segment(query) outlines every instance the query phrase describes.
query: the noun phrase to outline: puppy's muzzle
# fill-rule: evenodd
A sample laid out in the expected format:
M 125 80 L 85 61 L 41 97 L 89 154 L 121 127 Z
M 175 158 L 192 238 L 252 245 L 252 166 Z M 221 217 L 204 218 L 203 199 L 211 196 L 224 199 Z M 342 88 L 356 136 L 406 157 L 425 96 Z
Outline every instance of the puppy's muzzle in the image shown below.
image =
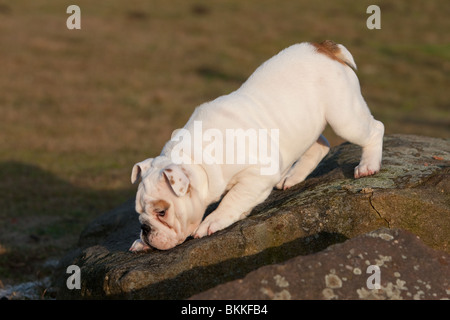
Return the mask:
M 151 230 L 150 226 L 146 225 L 147 224 L 142 224 L 141 227 L 142 235 L 145 239 L 151 231 Z

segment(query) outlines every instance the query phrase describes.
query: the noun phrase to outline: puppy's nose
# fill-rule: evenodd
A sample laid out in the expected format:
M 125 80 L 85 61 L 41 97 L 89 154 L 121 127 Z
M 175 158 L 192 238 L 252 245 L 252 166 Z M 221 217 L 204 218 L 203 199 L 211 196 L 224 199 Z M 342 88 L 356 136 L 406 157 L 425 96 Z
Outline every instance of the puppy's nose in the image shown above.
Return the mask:
M 142 224 L 141 227 L 142 232 L 145 237 L 150 231 L 151 230 L 150 226 L 146 225 L 147 224 Z

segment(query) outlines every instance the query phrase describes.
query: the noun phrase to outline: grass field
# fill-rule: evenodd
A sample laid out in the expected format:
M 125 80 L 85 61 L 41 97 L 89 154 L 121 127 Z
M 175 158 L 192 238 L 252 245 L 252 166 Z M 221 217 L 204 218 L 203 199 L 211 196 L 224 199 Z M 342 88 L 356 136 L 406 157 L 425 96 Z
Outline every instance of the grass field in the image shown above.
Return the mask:
M 235 90 L 264 61 L 282 49 L 296 42 L 330 39 L 343 44 L 351 51 L 356 61 L 363 94 L 375 117 L 385 123 L 387 133 L 409 133 L 441 137 L 450 137 L 450 1 L 429 0 L 388 1 L 220 0 L 210 1 L 166 0 L 98 1 L 0 0 L 0 286 L 45 277 L 52 271 L 42 265 L 49 259 L 57 259 L 76 243 L 80 231 L 89 221 L 133 196 L 136 188 L 130 184 L 130 169 L 135 162 L 158 154 L 174 129 L 182 127 L 198 104 Z M 381 7 L 381 31 L 366 28 L 367 8 L 372 3 Z M 66 7 L 76 3 L 81 9 L 81 30 L 68 30 Z M 333 145 L 343 142 L 327 128 L 326 135 Z

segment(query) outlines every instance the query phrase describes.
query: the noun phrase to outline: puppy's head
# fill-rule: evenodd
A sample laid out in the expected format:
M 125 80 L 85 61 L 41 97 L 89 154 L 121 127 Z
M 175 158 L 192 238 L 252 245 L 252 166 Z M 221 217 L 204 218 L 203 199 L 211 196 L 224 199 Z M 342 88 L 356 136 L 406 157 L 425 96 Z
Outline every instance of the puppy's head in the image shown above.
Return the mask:
M 189 174 L 182 166 L 168 163 L 157 158 L 151 158 L 135 164 L 132 170 L 131 180 L 133 184 L 141 178 L 142 180 L 139 185 L 136 198 L 136 210 L 139 214 L 139 220 L 141 224 L 141 240 L 146 244 L 161 250 L 170 249 L 181 243 L 196 230 L 201 221 L 203 214 L 190 184 Z

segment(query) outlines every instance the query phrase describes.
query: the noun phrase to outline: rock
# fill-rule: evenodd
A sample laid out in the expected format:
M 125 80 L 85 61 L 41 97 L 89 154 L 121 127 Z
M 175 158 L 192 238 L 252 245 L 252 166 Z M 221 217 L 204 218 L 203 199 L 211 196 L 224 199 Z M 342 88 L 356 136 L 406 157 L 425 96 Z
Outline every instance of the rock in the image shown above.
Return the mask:
M 134 200 L 130 200 L 117 209 L 103 215 L 89 225 L 80 236 L 78 247 L 61 260 L 55 285 L 59 288 L 58 298 L 184 299 L 226 282 L 244 277 L 248 273 L 262 266 L 282 262 L 300 255 L 306 255 L 321 251 L 329 246 L 383 227 L 405 229 L 420 237 L 424 244 L 449 253 L 450 215 L 450 140 L 406 135 L 385 136 L 382 169 L 376 176 L 353 180 L 353 169 L 358 163 L 361 152 L 359 147 L 348 143 L 333 148 L 307 180 L 286 191 L 274 190 L 268 199 L 254 209 L 249 217 L 211 236 L 200 239 L 189 239 L 181 245 L 167 251 L 154 250 L 146 253 L 131 253 L 126 251 L 139 234 L 139 223 L 134 208 Z M 67 290 L 65 269 L 73 263 L 81 268 L 81 290 Z
M 450 255 L 429 248 L 416 236 L 404 230 L 382 228 L 377 230 L 332 246 L 321 252 L 305 256 L 298 256 L 283 263 L 263 267 L 251 272 L 242 279 L 232 281 L 191 297 L 198 300 L 215 299 L 317 299 L 450 299 Z

